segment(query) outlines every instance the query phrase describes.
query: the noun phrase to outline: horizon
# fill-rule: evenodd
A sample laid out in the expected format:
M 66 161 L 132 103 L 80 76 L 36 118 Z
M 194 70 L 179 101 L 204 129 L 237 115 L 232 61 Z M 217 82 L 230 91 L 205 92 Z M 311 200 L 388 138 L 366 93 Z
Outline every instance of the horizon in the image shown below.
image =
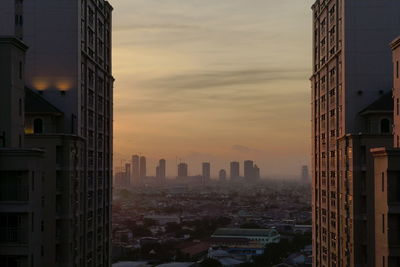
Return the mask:
M 311 74 L 311 1 L 297 2 L 289 1 L 253 1 L 250 6 L 245 0 L 197 1 L 170 1 L 142 0 L 136 1 L 114 0 L 114 24 L 113 49 L 115 85 L 114 167 L 118 167 L 127 162 L 133 154 L 143 154 L 149 159 L 148 174 L 154 176 L 157 159 L 164 158 L 170 163 L 180 158 L 189 164 L 193 173 L 201 173 L 201 162 L 212 162 L 212 176 L 216 176 L 220 169 L 229 170 L 229 162 L 251 159 L 260 167 L 263 177 L 275 174 L 298 175 L 302 165 L 310 165 L 310 84 L 308 79 Z M 167 173 L 176 173 L 175 164 L 167 164 Z M 304 12 L 308 12 L 310 16 L 304 16 Z

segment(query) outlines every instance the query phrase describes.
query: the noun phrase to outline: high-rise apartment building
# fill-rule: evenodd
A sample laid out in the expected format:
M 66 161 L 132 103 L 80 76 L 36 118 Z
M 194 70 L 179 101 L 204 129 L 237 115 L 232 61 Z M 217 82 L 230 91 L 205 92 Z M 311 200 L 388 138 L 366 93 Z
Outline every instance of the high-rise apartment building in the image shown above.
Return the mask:
M 187 178 L 188 176 L 188 165 L 185 163 L 181 163 L 179 164 L 178 165 L 178 178 Z
M 28 207 L 23 214 L 1 214 L 2 223 L 7 221 L 9 230 L 14 225 L 20 234 L 17 240 L 11 239 L 7 240 L 9 249 L 15 243 L 22 242 L 25 246 L 17 246 L 12 250 L 2 248 L 2 261 L 12 266 L 17 262 L 23 266 L 111 266 L 110 254 L 112 166 L 112 110 L 113 78 L 111 74 L 111 16 L 112 8 L 107 1 L 101 0 L 59 1 L 55 2 L 50 0 L 14 1 L 7 0 L 0 3 L 0 20 L 12 16 L 12 23 L 1 24 L 0 29 L 15 32 L 11 35 L 23 40 L 23 45 L 15 43 L 19 47 L 27 46 L 26 59 L 18 61 L 14 55 L 13 62 L 9 70 L 16 70 L 24 96 L 14 103 L 17 108 L 11 114 L 10 121 L 16 121 L 16 115 L 21 117 L 25 114 L 25 136 L 16 135 L 17 143 L 22 146 L 42 149 L 26 149 L 29 156 L 35 157 L 34 161 L 15 160 L 14 165 L 3 166 L 5 171 L 17 175 L 30 189 L 19 187 L 19 193 L 6 199 L 17 199 L 21 193 L 27 194 L 17 201 Z M 16 155 L 8 154 L 0 162 L 6 162 Z M 4 144 L 9 141 L 7 134 L 3 136 Z M 23 232 L 32 227 L 32 234 Z M 24 81 L 28 89 L 24 92 Z M 38 165 L 32 165 L 38 158 Z M 26 173 L 30 168 L 36 171 Z
M 375 266 L 374 253 L 374 235 L 369 233 L 374 230 L 373 209 L 364 210 L 374 202 L 373 189 L 373 171 L 366 162 L 371 161 L 371 154 L 368 149 L 379 143 L 385 144 L 390 136 L 390 110 L 380 104 L 386 103 L 385 96 L 392 86 L 391 54 L 387 44 L 397 35 L 400 28 L 400 22 L 397 18 L 400 2 L 389 0 L 317 0 L 313 6 L 313 73 L 311 78 L 312 90 L 312 116 L 313 158 L 312 162 L 313 190 L 313 266 Z M 365 184 L 364 190 L 360 184 Z
M 146 178 L 147 174 L 146 159 L 146 157 L 142 156 L 139 159 L 139 179 L 140 183 L 143 183 L 145 178 Z
M 239 177 L 240 179 L 240 163 L 238 162 L 231 162 L 230 165 L 230 179 L 233 181 L 238 179 Z
M 163 181 L 165 181 L 166 177 L 166 161 L 165 159 L 161 159 L 159 162 L 159 178 Z
M 393 267 L 400 266 L 400 255 L 399 251 L 400 243 L 400 212 L 399 208 L 400 204 L 400 146 L 399 142 L 400 128 L 400 106 L 399 102 L 400 94 L 400 71 L 399 67 L 400 57 L 400 37 L 391 43 L 393 54 L 393 78 L 394 82 L 393 91 L 393 95 L 394 117 L 393 141 L 394 147 L 393 149 L 387 147 L 372 149 L 375 158 L 374 162 L 375 172 L 374 182 L 375 188 L 375 201 L 374 205 L 375 211 L 375 238 L 376 242 L 375 249 L 375 266 L 382 266 Z
M 310 182 L 309 181 L 309 173 L 308 166 L 304 165 L 303 167 L 302 165 L 301 174 L 301 182 L 306 183 Z
M 223 169 L 222 168 L 219 172 L 219 181 L 224 182 L 222 181 L 226 181 L 226 171 Z
M 131 173 L 131 185 L 136 185 L 139 183 L 140 175 L 140 159 L 138 155 L 134 155 L 132 156 Z
M 203 163 L 202 164 L 202 174 L 203 184 L 207 183 L 210 179 L 211 178 L 210 174 L 211 170 L 211 166 L 209 162 L 205 162 Z
M 255 179 L 254 178 L 254 164 L 252 160 L 248 160 L 244 161 L 244 177 L 247 181 Z

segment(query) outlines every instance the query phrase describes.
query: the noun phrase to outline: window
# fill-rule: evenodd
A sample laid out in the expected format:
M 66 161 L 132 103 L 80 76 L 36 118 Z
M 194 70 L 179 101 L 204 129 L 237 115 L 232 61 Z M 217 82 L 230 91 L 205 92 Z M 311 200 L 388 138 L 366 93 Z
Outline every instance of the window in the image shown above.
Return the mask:
M 35 118 L 37 119 L 34 119 L 34 128 L 33 126 L 34 130 L 34 134 L 39 134 L 43 133 L 43 120 L 39 118 Z
M 382 119 L 380 123 L 380 129 L 381 133 L 390 133 L 390 120 L 385 118 L 386 119 Z

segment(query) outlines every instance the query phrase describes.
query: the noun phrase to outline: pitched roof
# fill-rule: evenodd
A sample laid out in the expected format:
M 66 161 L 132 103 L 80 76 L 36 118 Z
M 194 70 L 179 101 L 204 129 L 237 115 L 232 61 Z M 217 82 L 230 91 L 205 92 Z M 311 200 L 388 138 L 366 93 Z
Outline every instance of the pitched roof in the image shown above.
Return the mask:
M 28 113 L 35 113 L 48 114 L 63 115 L 63 112 L 58 109 L 42 97 L 37 93 L 26 87 L 25 92 L 25 112 Z
M 392 92 L 388 92 L 382 96 L 374 102 L 372 103 L 359 113 L 362 113 L 360 114 L 367 113 L 368 113 L 376 111 L 385 111 L 389 112 L 393 111 L 394 105 L 393 103 Z

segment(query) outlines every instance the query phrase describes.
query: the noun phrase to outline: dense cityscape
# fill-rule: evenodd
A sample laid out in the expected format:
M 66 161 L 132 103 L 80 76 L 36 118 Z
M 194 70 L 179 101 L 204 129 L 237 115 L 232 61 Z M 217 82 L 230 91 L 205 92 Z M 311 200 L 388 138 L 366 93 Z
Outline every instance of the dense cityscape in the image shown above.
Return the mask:
M 243 1 L 218 1 L 211 12 L 205 4 L 187 0 L 182 9 L 172 0 L 168 9 L 163 1 L 49 0 L 0 0 L 0 211 L 0 265 L 6 267 L 350 267 L 400 267 L 400 0 L 315 0 L 308 15 L 290 16 L 292 6 L 305 4 L 286 0 L 245 3 L 253 12 L 244 12 Z M 293 38 L 309 36 L 293 27 L 305 22 L 305 16 L 311 20 L 308 60 L 313 62 L 310 71 L 311 129 L 309 138 L 298 126 L 310 119 L 303 116 L 294 102 L 307 94 L 295 91 L 301 82 L 309 82 L 298 70 L 279 68 L 277 61 L 250 55 L 252 51 L 270 43 L 278 43 L 272 53 L 263 47 L 263 53 L 290 56 L 290 63 L 299 57 L 282 47 L 288 44 L 295 49 L 298 45 L 280 36 L 287 28 L 281 18 L 289 21 Z M 257 18 L 249 27 L 241 24 L 260 13 L 257 7 L 263 3 L 268 10 L 263 10 L 261 19 L 280 31 L 262 42 L 243 40 L 241 51 L 253 64 L 247 69 L 231 69 L 242 64 L 222 60 L 224 52 L 232 58 L 238 54 L 228 50 L 235 42 L 218 30 L 229 26 L 229 36 L 261 36 Z M 140 65 L 142 75 L 154 76 L 146 85 L 139 82 L 116 84 L 126 89 L 113 91 L 119 76 L 135 76 L 129 70 L 133 67 L 132 56 L 164 62 L 163 71 L 177 67 L 179 74 L 159 77 L 149 64 Z M 154 16 L 166 22 L 113 26 L 113 15 L 116 10 L 129 18 Z M 185 49 L 168 50 L 182 42 L 181 30 L 201 37 L 187 36 L 193 52 L 207 51 L 196 60 L 184 55 Z M 149 43 L 117 39 L 118 53 L 113 48 L 113 31 L 127 37 L 135 30 L 140 41 L 151 35 Z M 239 106 L 215 110 L 200 109 L 191 98 L 194 90 L 200 103 L 207 103 L 209 109 L 239 102 Z M 222 23 L 214 18 L 227 17 L 226 7 L 241 15 Z M 161 16 L 144 12 L 146 7 L 155 12 L 154 6 L 170 11 Z M 213 22 L 213 27 L 197 27 L 187 21 Z M 143 115 L 141 122 L 128 120 L 127 113 Z M 269 96 L 273 103 L 255 93 L 261 91 L 274 91 Z M 197 73 L 185 72 L 190 63 L 199 68 Z M 122 62 L 117 71 L 113 70 L 113 57 Z M 274 65 L 265 71 L 254 66 L 267 63 Z M 283 102 L 275 92 L 289 90 Z M 180 153 L 188 158 L 172 161 L 171 156 Z M 274 7 L 288 9 L 277 18 Z M 278 80 L 285 86 L 265 89 Z M 132 43 L 141 48 L 142 55 L 131 48 Z M 205 21 L 199 18 L 200 10 L 207 13 Z M 115 109 L 115 105 L 126 101 L 133 102 Z M 213 50 L 217 45 L 216 39 L 222 42 L 221 50 Z M 139 129 L 127 138 L 126 130 Z M 163 36 L 159 45 L 152 37 Z M 168 57 L 162 58 L 160 51 L 168 51 Z M 306 150 L 303 143 L 310 145 L 311 151 Z M 268 128 L 260 127 L 259 118 Z M 141 97 L 150 92 L 151 98 Z M 151 171 L 155 158 L 159 159 Z

